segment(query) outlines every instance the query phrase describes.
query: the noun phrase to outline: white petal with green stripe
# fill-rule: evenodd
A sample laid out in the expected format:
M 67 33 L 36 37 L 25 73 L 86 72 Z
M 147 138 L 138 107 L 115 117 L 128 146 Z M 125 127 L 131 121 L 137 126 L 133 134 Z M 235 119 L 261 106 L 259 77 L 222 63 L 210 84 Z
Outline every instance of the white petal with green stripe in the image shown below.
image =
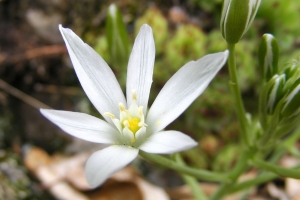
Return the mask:
M 261 41 L 259 48 L 258 54 L 260 69 L 263 78 L 267 80 L 267 81 L 271 79 L 274 75 L 278 73 L 278 65 L 279 51 L 278 44 L 275 38 L 270 34 L 264 34 Z
M 261 0 L 224 0 L 223 5 L 221 20 L 221 31 L 224 38 L 228 43 L 237 43 L 241 38 L 247 31 L 252 23 L 255 17 L 257 11 L 260 4 Z

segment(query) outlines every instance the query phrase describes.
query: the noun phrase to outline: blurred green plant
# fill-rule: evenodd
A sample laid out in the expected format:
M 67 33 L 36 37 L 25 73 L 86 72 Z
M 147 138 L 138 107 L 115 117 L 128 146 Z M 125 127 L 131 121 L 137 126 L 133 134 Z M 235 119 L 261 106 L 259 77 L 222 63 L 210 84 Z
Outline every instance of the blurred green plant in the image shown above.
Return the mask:
M 299 11 L 300 7 L 300 1 L 296 1 L 274 0 L 263 0 L 259 9 L 257 16 L 258 20 L 260 20 L 262 24 L 261 24 L 263 31 L 271 33 L 275 36 L 280 39 L 279 42 L 280 49 L 284 52 L 292 52 L 291 49 L 292 45 L 296 42 L 299 37 L 300 33 L 299 25 L 300 13 Z
M 211 12 L 216 11 L 216 7 L 222 3 L 222 0 L 191 0 L 195 3 L 202 9 L 208 12 Z
M 252 22 L 252 18 L 246 20 L 245 30 L 239 32 L 237 39 L 239 43 L 234 47 L 235 57 L 234 62 L 238 68 L 236 80 L 241 91 L 241 99 L 245 100 L 245 110 L 251 110 L 251 115 L 245 115 L 244 121 L 247 125 L 248 145 L 256 145 L 268 148 L 268 145 L 262 145 L 272 137 L 279 139 L 292 129 L 285 129 L 289 127 L 296 128 L 299 118 L 297 114 L 291 113 L 298 102 L 299 89 L 298 82 L 293 85 L 292 83 L 298 80 L 295 74 L 298 69 L 292 59 L 299 57 L 300 50 L 295 50 L 299 36 L 299 27 L 291 27 L 286 21 L 292 20 L 292 25 L 296 21 L 295 17 L 299 15 L 297 11 L 300 3 L 290 2 L 277 9 L 277 5 L 283 4 L 284 0 L 263 0 L 258 13 L 258 20 L 254 21 L 255 29 L 251 28 L 246 32 Z M 217 150 L 212 153 L 202 147 L 182 153 L 191 165 L 201 168 L 211 168 L 215 170 L 224 172 L 228 171 L 240 161 L 245 162 L 245 158 L 256 152 L 252 149 L 241 152 L 247 154 L 246 157 L 238 157 L 240 148 L 238 144 L 240 137 L 238 123 L 236 123 L 232 107 L 234 100 L 229 94 L 228 84 L 229 72 L 224 68 L 202 96 L 194 102 L 186 112 L 167 128 L 172 129 L 179 129 L 199 140 L 203 147 L 212 144 L 219 144 Z M 143 23 L 149 24 L 153 29 L 155 40 L 157 58 L 155 62 L 154 79 L 150 101 L 156 96 L 165 81 L 180 67 L 188 61 L 197 59 L 206 53 L 221 51 L 227 48 L 227 44 L 218 29 L 202 30 L 197 26 L 186 23 L 176 27 L 172 30 L 168 28 L 168 21 L 157 7 L 149 7 L 143 16 L 137 19 L 134 30 L 138 30 Z M 266 52 L 268 45 L 267 40 L 263 40 L 260 51 L 257 50 L 260 43 L 260 36 L 262 32 L 269 32 L 280 38 L 277 45 L 281 48 L 280 59 L 276 46 L 272 46 L 275 70 L 261 73 L 265 59 L 252 59 L 258 55 L 268 57 Z M 276 74 L 280 77 L 286 76 L 285 86 L 280 88 L 280 96 L 274 90 L 274 83 L 283 83 L 274 81 L 268 85 L 267 80 L 263 83 L 262 78 L 271 79 Z M 107 50 L 108 46 L 100 36 L 96 47 L 102 56 L 112 57 L 111 52 Z M 262 110 L 257 109 L 257 100 L 260 92 L 260 98 L 265 94 L 266 99 L 263 114 L 266 119 L 265 124 L 258 114 L 262 115 Z M 273 121 L 274 116 L 281 120 L 276 131 L 270 135 L 266 134 L 264 128 L 277 121 Z M 212 3 L 207 1 L 212 6 L 203 9 L 212 13 L 221 3 L 217 0 Z M 218 195 L 222 195 L 226 188 L 221 188 L 221 192 L 216 194 L 212 199 L 217 199 Z M 279 19 L 279 13 L 275 13 L 273 9 L 280 10 L 283 19 Z M 232 175 L 232 181 L 236 180 L 240 172 Z M 281 23 L 285 24 L 283 29 L 276 28 Z M 261 92 L 260 84 L 264 84 L 265 89 Z M 120 71 L 113 64 L 114 71 Z M 201 1 L 200 5 L 204 5 L 206 1 Z M 278 104 L 281 110 L 276 111 Z M 245 34 L 244 40 L 239 39 Z M 252 16 L 256 14 L 255 8 Z M 244 166 L 239 166 L 241 171 Z M 271 128 L 268 132 L 275 130 Z M 263 76 L 258 76 L 260 72 Z M 264 154 L 259 156 L 263 158 Z M 209 133 L 211 137 L 207 137 Z
M 191 60 L 196 60 L 204 55 L 206 51 L 205 47 L 206 41 L 206 36 L 203 31 L 196 26 L 191 24 L 184 24 L 186 25 L 179 26 L 175 33 L 175 35 L 167 42 L 166 47 L 164 52 L 165 54 L 165 61 L 166 66 L 171 66 L 177 69 L 182 66 L 186 63 Z
M 164 52 L 165 48 L 165 44 L 169 35 L 168 28 L 168 24 L 167 19 L 163 16 L 161 12 L 158 8 L 153 6 L 148 9 L 140 18 L 138 18 L 135 24 L 135 34 L 136 36 L 141 26 L 146 23 L 147 24 L 151 26 L 153 31 L 155 42 L 156 51 L 156 55 L 159 55 Z
M 106 26 L 105 30 L 106 32 L 107 46 L 109 50 L 111 58 L 110 62 L 116 67 L 123 69 L 127 67 L 125 66 L 127 65 L 130 52 L 130 45 L 128 35 L 125 24 L 124 24 L 122 16 L 118 8 L 115 4 L 111 4 L 109 7 L 106 20 Z

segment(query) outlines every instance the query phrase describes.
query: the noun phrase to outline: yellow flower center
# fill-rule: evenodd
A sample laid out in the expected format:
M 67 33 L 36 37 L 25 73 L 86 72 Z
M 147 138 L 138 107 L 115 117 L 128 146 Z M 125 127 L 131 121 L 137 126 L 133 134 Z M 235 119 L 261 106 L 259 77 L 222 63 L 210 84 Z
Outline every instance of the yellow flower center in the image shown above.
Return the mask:
M 129 127 L 128 127 L 134 134 L 141 128 L 138 124 L 140 123 L 140 119 L 138 118 L 129 118 L 128 121 Z
M 132 101 L 130 106 L 127 110 L 125 107 L 122 103 L 119 103 L 120 114 L 120 118 L 118 119 L 111 113 L 107 112 L 103 114 L 106 116 L 110 117 L 112 121 L 116 126 L 116 127 L 120 132 L 124 138 L 128 138 L 125 140 L 129 141 L 124 143 L 126 143 L 132 145 L 131 143 L 135 143 L 137 138 L 142 138 L 140 137 L 146 134 L 146 129 L 145 127 L 147 126 L 144 121 L 143 107 L 141 106 L 138 107 L 137 102 L 137 95 L 135 90 L 133 90 L 132 93 Z M 124 142 L 125 141 L 123 139 L 122 142 Z

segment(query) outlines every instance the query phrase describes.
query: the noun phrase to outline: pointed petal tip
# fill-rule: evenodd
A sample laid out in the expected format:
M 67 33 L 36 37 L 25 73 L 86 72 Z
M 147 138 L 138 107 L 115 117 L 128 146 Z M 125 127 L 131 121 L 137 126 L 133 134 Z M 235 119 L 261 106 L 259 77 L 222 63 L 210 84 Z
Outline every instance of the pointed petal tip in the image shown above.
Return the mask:
M 189 148 L 193 148 L 197 146 L 198 146 L 198 141 L 197 143 L 194 139 L 193 143 L 192 141 Z
M 49 110 L 50 110 L 52 109 L 48 109 L 40 108 L 39 110 L 41 114 L 45 116 Z
M 59 24 L 58 26 L 59 30 L 63 36 L 63 31 L 67 29 L 68 28 L 64 28 L 62 25 L 63 24 Z
M 115 16 L 116 15 L 117 7 L 114 3 L 110 5 L 109 8 L 109 14 L 113 16 Z
M 223 52 L 224 56 L 225 61 L 228 57 L 229 55 L 229 50 L 226 50 Z
M 143 31 L 152 32 L 152 28 L 147 24 L 143 24 L 140 29 L 140 31 Z

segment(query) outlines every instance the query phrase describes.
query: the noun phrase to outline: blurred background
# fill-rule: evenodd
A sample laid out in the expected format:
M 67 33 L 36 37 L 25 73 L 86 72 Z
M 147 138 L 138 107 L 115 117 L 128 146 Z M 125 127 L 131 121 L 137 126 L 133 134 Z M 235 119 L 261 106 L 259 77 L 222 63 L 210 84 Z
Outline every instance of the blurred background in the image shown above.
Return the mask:
M 143 23 L 149 24 L 153 29 L 156 48 L 155 67 L 150 99 L 151 104 L 166 81 L 182 66 L 188 61 L 198 59 L 206 54 L 226 50 L 226 44 L 221 35 L 219 26 L 222 4 L 222 0 L 168 0 L 164 1 L 132 0 L 84 0 L 80 1 L 70 0 L 0 0 L 0 199 L 60 199 L 61 191 L 72 191 L 80 196 L 68 199 L 85 199 L 103 199 L 101 191 L 90 190 L 86 185 L 82 171 L 86 157 L 93 150 L 103 148 L 101 145 L 88 143 L 75 139 L 61 131 L 39 113 L 39 108 L 44 107 L 88 113 L 95 116 L 100 117 L 84 93 L 74 71 L 58 28 L 58 24 L 70 28 L 103 57 L 114 71 L 124 91 L 127 62 L 135 36 Z M 224 67 L 201 96 L 176 120 L 166 129 L 179 130 L 199 141 L 199 146 L 182 154 L 186 161 L 192 166 L 224 172 L 234 164 L 238 151 L 239 133 L 232 100 L 229 94 L 228 82 L 229 78 L 226 67 Z M 256 119 L 260 80 L 257 56 L 258 45 L 263 34 L 270 33 L 276 37 L 280 48 L 280 67 L 287 65 L 294 59 L 299 59 L 300 51 L 300 2 L 296 0 L 263 0 L 254 23 L 246 35 L 236 47 L 238 72 L 246 109 Z M 157 167 L 138 159 L 129 170 L 133 177 L 140 177 L 140 173 L 150 182 L 168 190 L 160 191 L 172 199 L 180 199 L 171 188 L 183 185 L 182 180 L 174 172 Z M 127 48 L 122 56 L 111 51 L 113 38 L 108 27 L 108 8 L 113 2 L 118 8 L 126 31 L 121 35 Z M 136 184 L 130 177 L 125 185 L 108 185 L 114 195 L 115 189 L 129 193 L 133 191 L 129 184 Z M 61 188 L 68 187 L 57 192 L 53 184 L 62 183 Z M 136 195 L 131 199 L 141 199 L 144 194 L 132 192 Z M 68 174 L 69 167 L 74 168 L 74 174 Z M 118 199 L 116 196 L 105 199 Z

